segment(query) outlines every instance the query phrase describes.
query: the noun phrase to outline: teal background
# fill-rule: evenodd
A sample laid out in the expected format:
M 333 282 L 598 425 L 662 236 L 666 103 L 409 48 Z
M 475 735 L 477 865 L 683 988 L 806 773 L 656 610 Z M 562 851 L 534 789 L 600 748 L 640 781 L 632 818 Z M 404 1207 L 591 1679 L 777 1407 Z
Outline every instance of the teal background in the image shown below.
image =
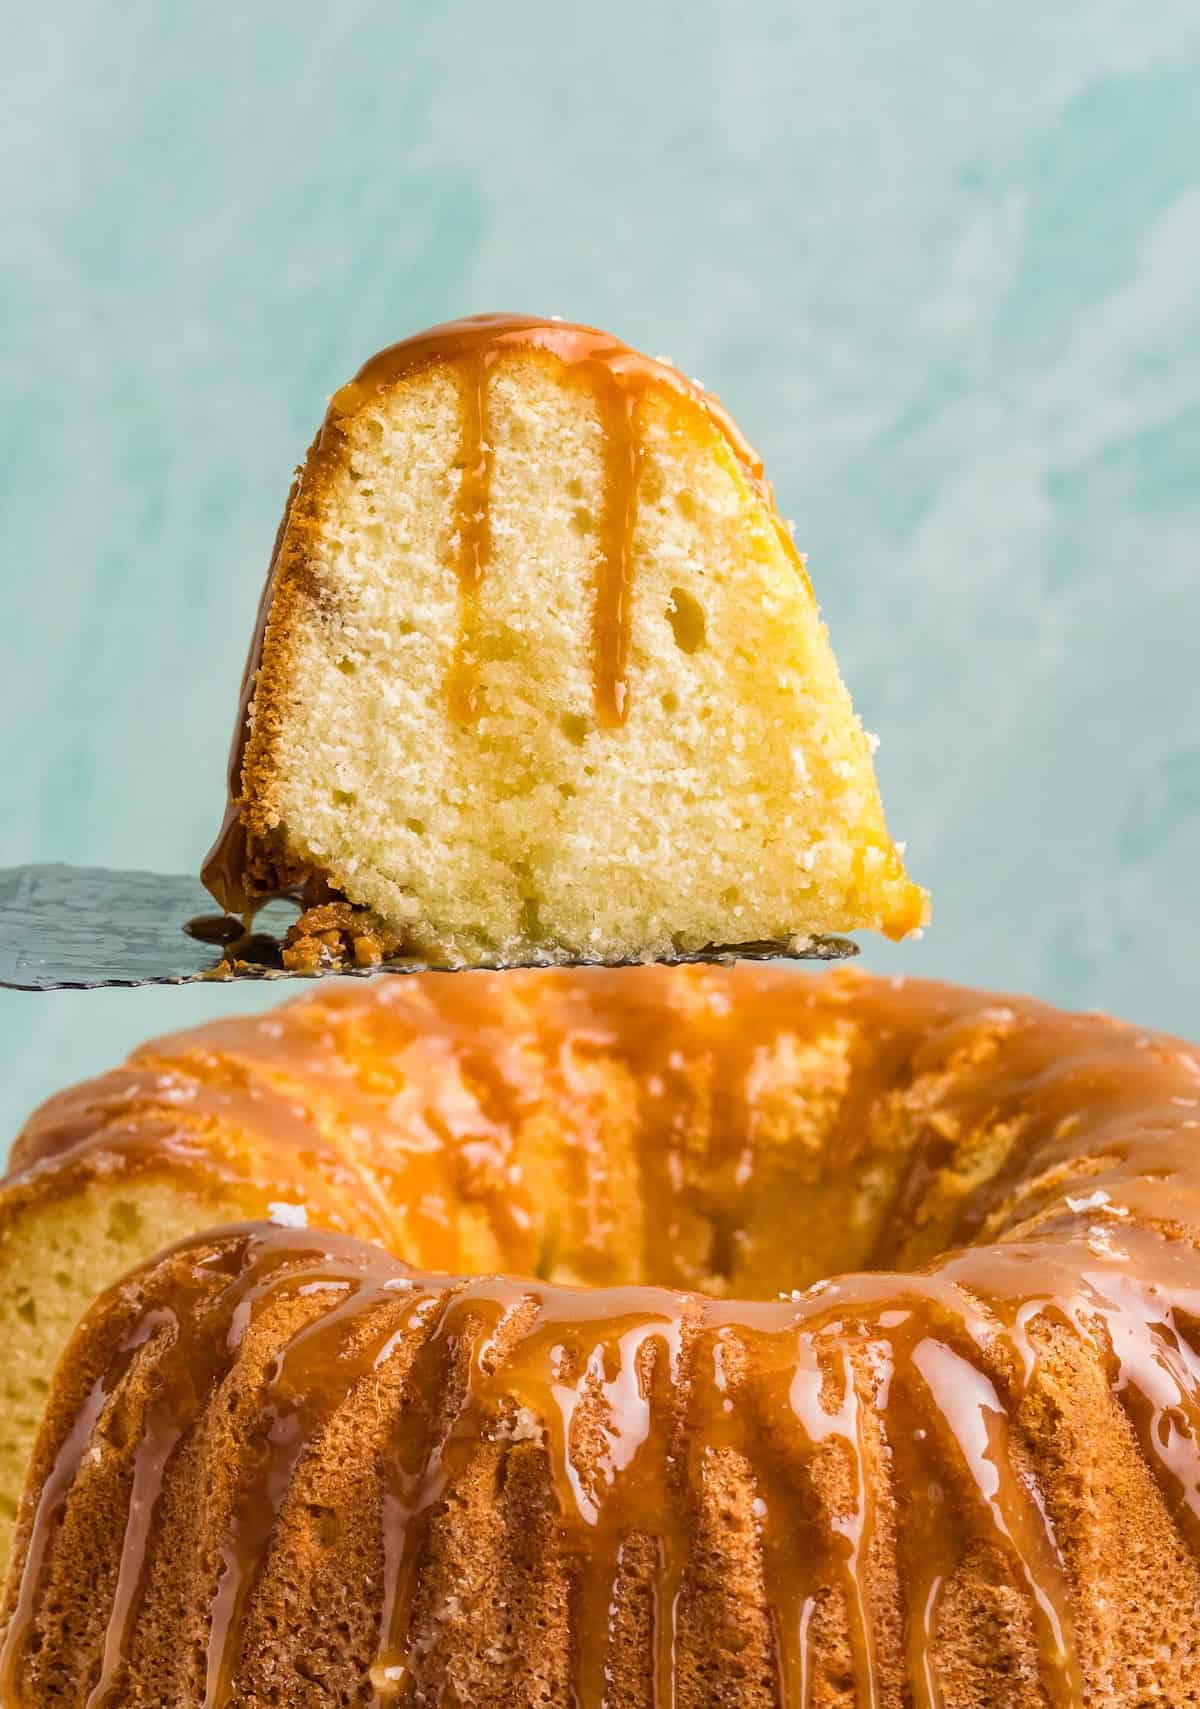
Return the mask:
M 884 4 L 562 4 L 225 3 L 63 3 L 10 11 L 0 81 L 0 312 L 4 791 L 0 865 L 42 858 L 194 870 L 219 817 L 225 755 L 244 643 L 287 481 L 328 395 L 373 348 L 426 323 L 482 308 L 532 309 L 598 322 L 676 361 L 722 394 L 760 448 L 804 548 L 859 710 L 884 739 L 878 762 L 892 826 L 936 898 L 934 928 L 902 949 L 864 943 L 866 963 L 1021 989 L 1200 1035 L 1200 146 L 1200 18 L 1193 0 Z M 108 1063 L 141 1038 L 277 994 L 211 988 L 1 997 L 0 1140 L 46 1092 Z

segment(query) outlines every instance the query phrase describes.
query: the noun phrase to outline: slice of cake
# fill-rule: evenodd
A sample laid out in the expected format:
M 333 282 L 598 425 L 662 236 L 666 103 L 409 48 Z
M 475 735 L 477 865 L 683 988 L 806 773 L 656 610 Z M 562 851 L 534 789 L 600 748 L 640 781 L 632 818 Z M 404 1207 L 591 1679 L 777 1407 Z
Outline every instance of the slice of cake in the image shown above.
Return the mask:
M 321 956 L 351 946 L 361 962 L 398 949 L 446 964 L 671 957 L 708 947 L 875 927 L 897 938 L 921 926 L 928 908 L 887 833 L 866 739 L 840 678 L 805 570 L 754 453 L 718 403 L 665 362 L 647 359 L 600 331 L 561 322 L 491 314 L 432 329 L 377 355 L 335 397 L 291 492 L 263 599 L 236 731 L 227 821 L 203 871 L 209 890 L 232 912 L 284 891 L 313 906 L 298 953 Z

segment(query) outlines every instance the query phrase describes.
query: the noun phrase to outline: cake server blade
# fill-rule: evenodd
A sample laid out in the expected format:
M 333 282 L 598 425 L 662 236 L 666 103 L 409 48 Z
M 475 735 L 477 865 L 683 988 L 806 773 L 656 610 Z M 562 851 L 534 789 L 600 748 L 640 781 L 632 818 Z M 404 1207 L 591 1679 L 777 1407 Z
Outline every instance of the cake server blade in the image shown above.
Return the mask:
M 333 967 L 310 973 L 285 969 L 280 962 L 281 942 L 296 913 L 287 903 L 272 903 L 256 916 L 252 943 L 255 964 L 232 970 L 221 959 L 221 944 L 239 925 L 215 913 L 211 898 L 195 877 L 43 863 L 0 870 L 0 987 L 31 991 L 190 983 L 205 980 L 310 978 L 453 970 L 451 966 L 406 957 L 369 968 Z M 718 945 L 670 959 L 680 962 L 793 959 L 841 960 L 858 954 L 858 945 L 847 938 L 823 936 L 794 942 Z M 547 960 L 545 965 L 591 965 L 582 961 Z M 495 969 L 515 965 L 496 961 Z

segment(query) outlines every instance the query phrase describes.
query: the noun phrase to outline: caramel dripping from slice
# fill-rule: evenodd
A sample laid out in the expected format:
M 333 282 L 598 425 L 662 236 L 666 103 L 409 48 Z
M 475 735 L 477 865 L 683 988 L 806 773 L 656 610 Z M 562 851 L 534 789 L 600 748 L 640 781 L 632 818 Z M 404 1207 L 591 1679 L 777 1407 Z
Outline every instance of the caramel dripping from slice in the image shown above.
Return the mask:
M 593 621 L 593 675 L 595 707 L 600 722 L 613 729 L 624 724 L 628 708 L 628 659 L 632 624 L 633 548 L 636 523 L 640 454 L 634 426 L 640 391 L 613 370 L 601 369 L 599 374 L 605 453 L 605 487 L 603 520 Z
M 591 642 L 594 703 L 598 722 L 613 729 L 625 724 L 628 706 L 627 674 L 632 614 L 633 552 L 640 460 L 634 424 L 643 384 L 637 375 L 623 373 L 602 361 L 586 358 L 570 364 L 596 400 L 600 411 L 604 451 L 604 482 Z M 490 371 L 501 351 L 496 347 L 473 349 L 459 359 L 462 397 L 461 479 L 455 504 L 456 568 L 459 586 L 459 630 L 448 678 L 448 696 L 453 717 L 464 724 L 477 721 L 484 707 L 478 675 L 479 593 L 492 558 L 490 494 L 494 455 L 489 426 L 488 393 Z

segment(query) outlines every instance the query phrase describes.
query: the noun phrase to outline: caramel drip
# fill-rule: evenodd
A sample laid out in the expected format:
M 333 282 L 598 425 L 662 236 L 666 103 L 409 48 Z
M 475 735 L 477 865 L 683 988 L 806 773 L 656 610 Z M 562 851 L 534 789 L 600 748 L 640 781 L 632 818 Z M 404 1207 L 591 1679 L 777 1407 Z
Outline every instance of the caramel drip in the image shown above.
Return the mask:
M 832 1439 L 841 1443 L 853 1469 L 851 1506 L 844 1512 L 831 1515 L 831 1527 L 842 1563 L 842 1584 L 849 1615 L 849 1638 L 861 1709 L 877 1709 L 876 1674 L 866 1563 L 871 1544 L 874 1521 L 874 1501 L 865 1472 L 863 1405 L 849 1348 L 836 1349 L 822 1361 L 818 1344 L 801 1340 L 789 1400 L 813 1452 Z M 830 1387 L 840 1396 L 832 1408 L 828 1404 L 827 1393 Z M 807 1658 L 802 1659 L 801 1670 L 806 1677 L 812 1672 Z M 805 1586 L 804 1606 L 811 1600 L 812 1591 Z M 787 1630 L 795 1630 L 795 1621 L 787 1621 Z M 793 1659 L 788 1672 L 797 1673 Z M 787 1600 L 795 1607 L 795 1592 Z
M 119 1709 L 122 1700 L 121 1679 L 127 1646 L 133 1634 L 133 1624 L 142 1599 L 148 1548 L 169 1457 L 176 1448 L 181 1433 L 178 1421 L 190 1415 L 177 1394 L 170 1405 L 155 1407 L 147 1419 L 144 1436 L 137 1452 L 117 1585 L 105 1639 L 100 1675 L 86 1702 L 86 1709 Z M 144 1320 L 143 1328 L 155 1329 L 168 1323 L 176 1334 L 180 1323 L 176 1314 L 163 1310 Z
M 267 1275 L 266 1281 L 243 1292 L 231 1317 L 238 1322 L 235 1344 L 258 1313 L 304 1287 L 344 1296 L 313 1322 L 305 1325 L 279 1350 L 262 1402 L 266 1449 L 264 1458 L 245 1482 L 235 1517 L 227 1529 L 222 1551 L 222 1568 L 212 1605 L 203 1709 L 221 1709 L 229 1700 L 242 1654 L 243 1617 L 291 1487 L 297 1464 L 338 1398 L 330 1392 L 330 1371 L 336 1371 L 343 1342 L 360 1315 L 358 1295 L 364 1283 L 354 1274 L 338 1275 L 325 1268 L 305 1274 Z M 364 1356 L 375 1357 L 394 1324 L 379 1310 L 382 1321 Z
M 640 369 L 601 359 L 590 353 L 563 359 L 597 404 L 603 432 L 604 471 L 591 642 L 595 709 L 601 724 L 619 728 L 626 720 L 640 450 L 634 422 L 641 394 L 651 381 Z M 448 681 L 451 714 L 463 723 L 476 722 L 483 708 L 479 671 L 480 588 L 492 559 L 490 494 L 494 454 L 489 431 L 488 398 L 490 373 L 501 355 L 513 346 L 506 341 L 489 347 L 472 345 L 457 359 L 462 401 L 461 478 L 455 508 L 456 563 L 460 605 L 459 631 Z
M 434 1513 L 452 1482 L 457 1463 L 470 1452 L 471 1400 L 491 1337 L 521 1296 L 514 1284 L 485 1294 L 460 1283 L 445 1292 L 414 1295 L 409 1321 L 423 1338 L 407 1391 L 410 1403 L 403 1411 L 385 1471 L 383 1509 L 384 1593 L 380 1625 L 380 1653 L 372 1669 L 376 1705 L 387 1704 L 412 1680 L 407 1638 L 416 1590 L 416 1564 Z M 470 1370 L 458 1407 L 439 1420 L 437 1408 L 459 1336 L 469 1350 Z
M 460 605 L 459 631 L 448 683 L 452 715 L 463 722 L 474 722 L 481 710 L 477 655 L 480 587 L 491 559 L 490 492 L 493 453 L 488 424 L 488 380 L 490 365 L 486 351 L 474 351 L 460 362 L 463 417 L 461 455 L 463 468 L 456 503 L 457 568 Z
M 593 675 L 596 712 L 601 723 L 613 729 L 624 724 L 628 711 L 628 661 L 631 635 L 634 568 L 634 546 L 640 466 L 640 452 L 635 420 L 643 379 L 632 385 L 630 374 L 611 369 L 598 376 L 605 436 L 605 485 L 599 568 L 593 616 Z
M 1008 1414 L 990 1379 L 964 1356 L 936 1339 L 924 1338 L 913 1350 L 909 1359 L 926 1384 L 934 1428 L 945 1431 L 974 1485 L 987 1496 L 987 1519 L 1030 1593 L 1044 1678 L 1052 1682 L 1051 1699 L 1066 1706 L 1080 1702 L 1083 1684 L 1073 1652 L 1069 1611 L 1062 1560 L 1046 1521 L 1012 1469 L 1013 1461 L 1007 1450 Z
M 120 1377 L 119 1369 L 113 1369 L 95 1383 L 58 1452 L 39 1493 L 17 1597 L 0 1650 L 0 1701 L 14 1709 L 22 1709 L 26 1702 L 24 1682 L 27 1647 L 36 1619 L 37 1598 L 46 1557 L 99 1419 Z M 105 1639 L 104 1666 L 110 1669 L 117 1658 L 111 1657 L 109 1637 Z M 118 1644 L 124 1636 L 118 1623 Z M 123 1351 L 129 1356 L 135 1349 L 126 1347 Z

